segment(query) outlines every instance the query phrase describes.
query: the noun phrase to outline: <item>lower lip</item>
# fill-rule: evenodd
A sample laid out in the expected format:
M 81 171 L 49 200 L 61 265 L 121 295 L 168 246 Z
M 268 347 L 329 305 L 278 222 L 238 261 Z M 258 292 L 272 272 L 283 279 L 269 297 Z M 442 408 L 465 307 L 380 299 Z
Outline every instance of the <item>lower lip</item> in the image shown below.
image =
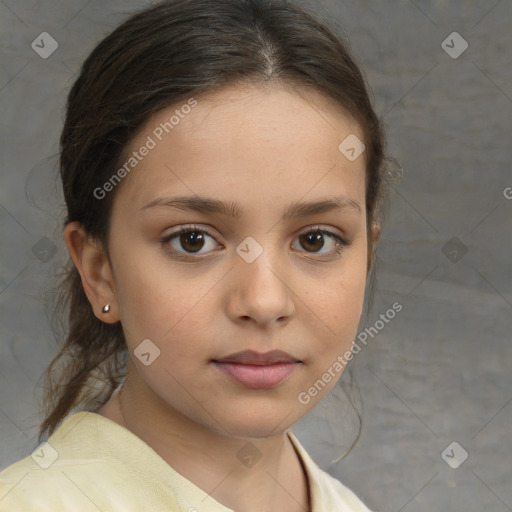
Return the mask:
M 252 389 L 268 389 L 276 386 L 289 377 L 299 365 L 301 363 L 278 363 L 270 365 L 256 365 L 233 363 L 224 363 L 214 362 L 214 365 L 222 372 L 241 384 Z

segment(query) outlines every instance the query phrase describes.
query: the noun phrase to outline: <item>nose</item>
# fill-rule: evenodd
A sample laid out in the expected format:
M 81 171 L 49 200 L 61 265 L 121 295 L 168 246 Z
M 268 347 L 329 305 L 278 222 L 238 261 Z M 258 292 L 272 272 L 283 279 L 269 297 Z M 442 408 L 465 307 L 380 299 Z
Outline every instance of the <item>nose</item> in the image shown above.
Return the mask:
M 252 321 L 261 326 L 270 326 L 276 322 L 285 323 L 292 317 L 295 311 L 295 300 L 296 294 L 293 283 L 291 267 L 286 265 L 283 255 L 278 253 L 278 249 L 271 249 L 271 243 L 260 245 L 260 254 L 253 260 L 244 257 L 244 253 L 236 254 L 234 260 L 235 267 L 231 273 L 231 285 L 229 290 L 228 313 L 234 321 Z M 241 244 L 242 248 L 246 247 Z

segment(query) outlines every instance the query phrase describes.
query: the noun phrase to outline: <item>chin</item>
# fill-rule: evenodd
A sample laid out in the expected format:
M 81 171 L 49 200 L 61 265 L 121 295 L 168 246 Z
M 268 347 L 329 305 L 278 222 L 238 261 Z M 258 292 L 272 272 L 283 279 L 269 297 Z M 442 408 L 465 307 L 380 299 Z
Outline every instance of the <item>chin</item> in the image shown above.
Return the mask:
M 219 434 L 226 435 L 226 431 L 232 437 L 241 439 L 248 438 L 265 438 L 278 436 L 283 433 L 299 420 L 303 416 L 297 411 L 293 411 L 290 405 L 288 408 L 284 404 L 277 407 L 259 407 L 255 404 L 249 407 L 247 403 L 245 405 L 232 413 L 233 414 L 226 413 L 221 417 L 216 417 L 222 427 L 221 429 L 216 422 L 213 426 Z

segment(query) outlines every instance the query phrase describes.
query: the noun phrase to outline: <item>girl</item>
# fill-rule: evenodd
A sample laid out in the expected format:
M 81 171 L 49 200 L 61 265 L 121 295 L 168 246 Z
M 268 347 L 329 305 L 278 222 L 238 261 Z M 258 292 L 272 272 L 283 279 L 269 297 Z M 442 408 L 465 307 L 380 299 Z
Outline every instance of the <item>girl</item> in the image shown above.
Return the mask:
M 61 298 L 70 311 L 68 339 L 48 369 L 49 387 L 40 435 L 51 434 L 47 442 L 0 474 L 1 511 L 54 510 L 245 512 L 369 511 L 356 495 L 314 463 L 290 429 L 335 386 L 351 353 L 364 302 L 365 285 L 379 235 L 382 188 L 383 135 L 360 70 L 340 40 L 321 22 L 284 0 L 168 0 L 134 15 L 98 44 L 86 60 L 69 96 L 61 143 L 61 175 L 67 210 L 63 235 L 72 260 Z M 85 410 L 68 415 L 79 405 Z M 54 366 L 61 365 L 58 379 Z

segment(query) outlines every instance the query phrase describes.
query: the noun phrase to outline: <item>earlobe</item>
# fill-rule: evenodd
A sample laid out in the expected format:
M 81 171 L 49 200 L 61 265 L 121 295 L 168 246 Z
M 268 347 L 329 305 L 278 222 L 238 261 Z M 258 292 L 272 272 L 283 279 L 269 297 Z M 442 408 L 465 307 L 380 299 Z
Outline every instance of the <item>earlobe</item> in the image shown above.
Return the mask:
M 81 277 L 82 285 L 97 318 L 106 323 L 114 323 L 119 320 L 117 311 L 114 285 L 109 261 L 99 242 L 93 240 L 86 232 L 82 225 L 76 221 L 67 224 L 63 232 L 64 239 L 71 257 Z M 108 308 L 104 307 L 108 304 Z

